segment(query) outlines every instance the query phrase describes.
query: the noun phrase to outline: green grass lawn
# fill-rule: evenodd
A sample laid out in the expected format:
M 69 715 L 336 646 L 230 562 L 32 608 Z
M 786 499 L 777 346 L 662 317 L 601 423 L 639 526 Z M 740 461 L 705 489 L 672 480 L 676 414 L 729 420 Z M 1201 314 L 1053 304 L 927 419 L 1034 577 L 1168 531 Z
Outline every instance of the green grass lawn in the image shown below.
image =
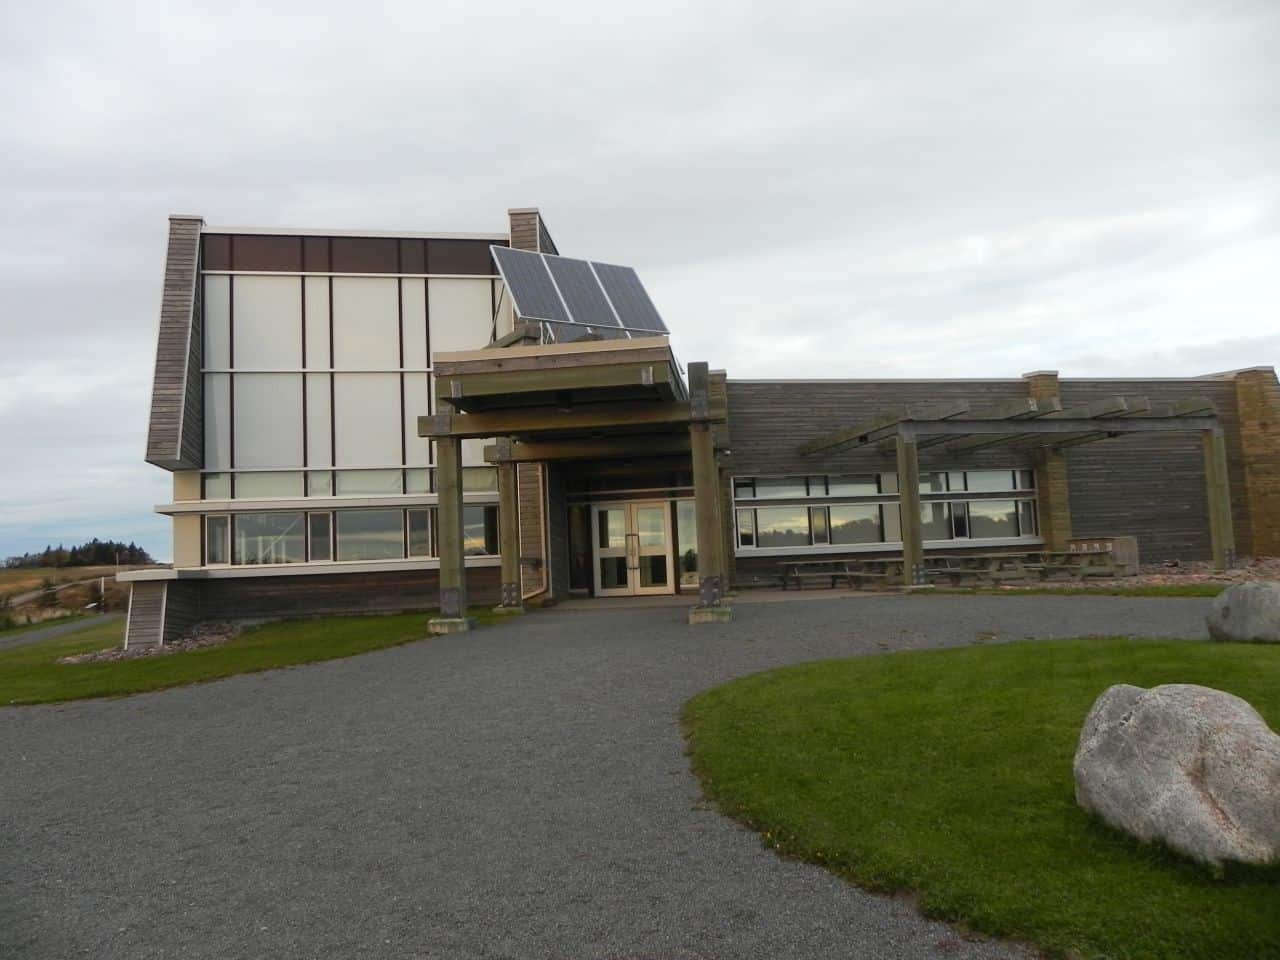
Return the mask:
M 1194 682 L 1228 690 L 1251 702 L 1275 729 L 1280 729 L 1280 649 L 1265 646 L 1143 641 L 1118 638 L 1024 643 L 878 656 L 801 665 L 744 678 L 701 694 L 686 705 L 684 716 L 694 768 L 720 809 L 757 830 L 776 851 L 822 865 L 861 886 L 884 892 L 913 891 L 924 913 L 997 936 L 1027 939 L 1056 955 L 1120 958 L 1280 957 L 1280 869 L 1230 869 L 1220 876 L 1157 848 L 1140 845 L 1090 819 L 1073 801 L 1072 761 L 1080 727 L 1095 698 L 1112 683 Z
M 196 650 L 123 661 L 67 665 L 56 662 L 59 657 L 117 646 L 122 642 L 124 623 L 120 620 L 62 637 L 0 651 L 0 705 L 45 703 L 90 698 L 118 696 L 217 679 L 233 675 L 350 656 L 426 638 L 428 613 L 414 613 L 385 616 L 338 617 L 275 622 L 252 628 L 228 643 Z M 471 613 L 481 623 L 492 622 L 497 616 L 484 609 Z

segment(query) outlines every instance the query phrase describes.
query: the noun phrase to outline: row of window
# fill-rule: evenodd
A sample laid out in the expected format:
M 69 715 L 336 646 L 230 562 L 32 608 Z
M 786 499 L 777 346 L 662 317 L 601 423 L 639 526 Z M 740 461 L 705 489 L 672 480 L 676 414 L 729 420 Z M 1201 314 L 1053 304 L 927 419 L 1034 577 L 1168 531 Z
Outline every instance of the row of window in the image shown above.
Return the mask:
M 248 499 L 346 496 L 382 496 L 408 494 L 430 494 L 436 492 L 434 468 L 301 471 L 209 472 L 202 476 L 202 499 Z M 463 491 L 469 493 L 497 492 L 497 470 L 493 467 L 464 467 L 462 471 Z
M 283 512 L 211 515 L 204 516 L 204 565 L 265 565 L 339 561 L 369 561 L 438 556 L 435 507 L 403 509 L 360 509 L 314 512 Z M 498 507 L 490 505 L 466 505 L 463 509 L 464 552 L 470 556 L 498 554 Z
M 899 490 L 897 472 L 844 476 L 756 477 L 736 478 L 734 482 L 735 499 L 795 499 L 821 497 L 866 497 L 897 494 Z M 952 492 L 971 492 L 994 493 L 1035 490 L 1034 470 L 1026 469 L 1001 469 L 921 473 L 919 487 L 921 494 L 932 494 Z
M 807 507 L 795 506 L 761 507 L 737 510 L 738 546 L 744 548 L 800 547 L 834 545 L 897 544 L 902 540 L 900 506 L 896 503 L 866 503 Z M 920 504 L 922 539 L 926 541 L 1004 539 L 1036 536 L 1039 530 L 1034 499 L 1003 500 L 985 499 L 972 501 L 933 501 Z

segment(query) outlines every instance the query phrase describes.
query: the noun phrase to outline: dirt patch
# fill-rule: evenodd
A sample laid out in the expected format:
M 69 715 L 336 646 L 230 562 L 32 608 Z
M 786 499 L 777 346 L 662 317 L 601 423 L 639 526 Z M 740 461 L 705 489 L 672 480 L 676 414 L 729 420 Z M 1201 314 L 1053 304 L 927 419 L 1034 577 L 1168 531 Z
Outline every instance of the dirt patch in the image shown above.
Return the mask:
M 114 648 L 67 656 L 58 659 L 58 664 L 75 664 L 122 661 L 175 654 L 219 645 L 233 639 L 242 631 L 243 625 L 228 623 L 207 623 L 198 625 L 188 635 L 160 646 L 135 647 L 130 649 Z

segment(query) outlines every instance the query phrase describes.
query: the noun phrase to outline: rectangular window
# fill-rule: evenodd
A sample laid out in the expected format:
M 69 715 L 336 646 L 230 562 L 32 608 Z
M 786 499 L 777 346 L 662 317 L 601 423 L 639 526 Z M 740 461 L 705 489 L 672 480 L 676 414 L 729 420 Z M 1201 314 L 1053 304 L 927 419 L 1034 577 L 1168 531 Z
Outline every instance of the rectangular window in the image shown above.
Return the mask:
M 241 468 L 273 468 L 303 466 L 303 380 L 301 374 L 273 373 L 238 373 L 233 377 L 234 401 L 233 417 L 235 466 Z M 239 336 L 235 343 L 239 352 Z M 295 321 L 295 331 L 300 325 Z
M 1018 536 L 1017 513 L 1015 501 L 1008 500 L 971 501 L 969 505 L 970 525 L 970 536 L 974 539 L 999 538 L 1013 538 Z
M 828 492 L 830 496 L 873 496 L 879 493 L 879 488 L 874 475 L 864 476 L 839 476 L 828 478 Z
M 763 548 L 776 547 L 807 546 L 811 544 L 808 509 L 802 507 L 790 508 L 786 507 L 760 508 L 756 511 L 757 533 L 757 545 Z
M 311 497 L 333 496 L 333 474 L 329 471 L 318 471 L 307 473 L 307 495 Z
M 968 538 L 969 534 L 968 529 L 968 517 L 967 504 L 964 502 L 951 502 L 953 535 L 956 539 L 963 539 Z
M 479 555 L 495 555 L 499 554 L 498 537 L 498 506 L 480 505 L 466 505 L 463 509 L 463 531 L 464 555 L 472 556 Z
M 205 565 L 224 565 L 229 563 L 229 517 L 224 515 L 205 517 Z
M 697 539 L 695 502 L 691 500 L 681 500 L 676 502 L 676 519 L 677 565 L 680 575 L 679 586 L 696 588 L 698 584 L 697 563 Z
M 950 505 L 945 502 L 922 503 L 920 508 L 921 520 L 921 529 L 922 540 L 928 541 L 951 540 L 952 536 L 950 513 Z
M 367 495 L 397 495 L 403 492 L 403 471 L 396 469 L 385 469 L 381 470 L 340 470 L 336 472 L 336 488 L 338 496 Z
M 738 510 L 737 515 L 739 545 L 745 547 L 751 547 L 755 545 L 755 523 L 753 510 Z
M 945 492 L 947 488 L 947 475 L 943 473 L 924 473 L 920 474 L 919 489 L 921 493 L 932 493 Z
M 428 494 L 432 492 L 432 470 L 428 468 L 418 468 L 406 470 L 406 492 L 410 494 Z
M 948 473 L 948 487 L 949 491 L 956 492 L 966 490 L 965 471 L 952 471 Z
M 404 558 L 404 511 L 397 509 L 362 509 L 335 511 L 337 555 L 338 561 L 361 561 L 399 559 Z
M 814 507 L 809 509 L 812 543 L 816 545 L 829 543 L 827 507 Z
M 498 488 L 497 467 L 464 467 L 462 471 L 462 486 L 463 492 L 496 492 Z
M 881 504 L 859 504 L 857 505 L 834 505 L 830 507 L 830 536 L 832 544 L 847 544 L 880 543 L 882 538 Z M 883 506 L 896 512 L 896 505 L 889 504 Z
M 203 499 L 209 500 L 218 499 L 231 499 L 231 473 L 210 473 L 203 475 Z
M 309 560 L 313 562 L 318 561 L 328 561 L 332 559 L 331 533 L 331 514 L 323 512 L 308 514 L 308 521 Z
M 881 513 L 885 542 L 901 542 L 901 526 L 900 522 L 901 514 L 899 503 L 887 503 L 881 505 Z
M 1008 470 L 980 470 L 967 472 L 967 489 L 971 492 L 1002 492 L 1014 489 L 1014 471 Z
M 1019 535 L 1023 537 L 1038 536 L 1038 526 L 1037 507 L 1034 500 L 1020 500 L 1018 504 L 1019 526 Z
M 806 477 L 792 477 L 790 478 L 758 478 L 755 483 L 756 497 L 762 499 L 803 498 L 807 497 L 807 488 Z
M 432 555 L 432 546 L 430 530 L 430 511 L 426 509 L 412 509 L 407 511 L 409 557 L 427 557 Z
M 255 472 L 237 474 L 235 491 L 236 499 L 256 499 L 290 497 L 302 497 L 304 489 L 302 472 Z
M 734 480 L 734 495 L 735 499 L 755 499 L 755 488 L 754 479 L 750 478 L 743 478 Z
M 1030 469 L 1021 469 L 1016 472 L 1019 490 L 1035 490 L 1035 471 Z
M 304 513 L 284 513 L 242 514 L 233 517 L 233 564 L 242 565 L 301 563 L 305 558 L 305 534 Z
M 886 494 L 894 494 L 898 493 L 898 480 L 896 472 L 878 473 L 877 478 L 881 493 Z
M 809 497 L 819 497 L 827 495 L 827 478 L 824 476 L 811 476 L 807 478 L 807 492 Z

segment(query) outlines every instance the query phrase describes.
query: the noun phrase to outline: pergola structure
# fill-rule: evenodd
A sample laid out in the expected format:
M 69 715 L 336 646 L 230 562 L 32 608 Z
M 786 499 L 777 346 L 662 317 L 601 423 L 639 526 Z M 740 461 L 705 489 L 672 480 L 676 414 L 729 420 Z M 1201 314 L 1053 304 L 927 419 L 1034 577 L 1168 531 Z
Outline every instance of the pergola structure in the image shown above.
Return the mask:
M 797 452 L 808 457 L 874 445 L 896 456 L 901 507 L 904 586 L 926 584 L 922 537 L 918 450 L 939 446 L 958 456 L 1004 444 L 1056 453 L 1072 446 L 1140 433 L 1198 432 L 1202 440 L 1211 539 L 1215 569 L 1224 570 L 1235 564 L 1235 552 L 1224 436 L 1213 403 L 1201 397 L 1167 405 L 1153 405 L 1144 397 L 1114 397 L 1065 410 L 1057 399 L 1016 399 L 986 410 L 971 411 L 966 401 L 930 408 L 905 408 L 800 445 Z
M 497 438 L 484 454 L 498 469 L 502 610 L 518 612 L 522 607 L 516 468 L 519 463 L 682 455 L 691 458 L 698 544 L 697 559 L 700 599 L 690 621 L 727 619 L 729 612 L 721 597 L 727 558 L 723 534 L 728 515 L 721 496 L 727 402 L 722 377 L 713 378 L 706 363 L 690 363 L 687 386 L 665 336 L 538 344 L 522 329 L 485 349 L 434 355 L 436 414 L 418 418 L 418 435 L 436 440 L 440 579 L 440 616 L 430 622 L 433 633 L 468 629 L 462 517 L 461 442 L 470 439 Z

